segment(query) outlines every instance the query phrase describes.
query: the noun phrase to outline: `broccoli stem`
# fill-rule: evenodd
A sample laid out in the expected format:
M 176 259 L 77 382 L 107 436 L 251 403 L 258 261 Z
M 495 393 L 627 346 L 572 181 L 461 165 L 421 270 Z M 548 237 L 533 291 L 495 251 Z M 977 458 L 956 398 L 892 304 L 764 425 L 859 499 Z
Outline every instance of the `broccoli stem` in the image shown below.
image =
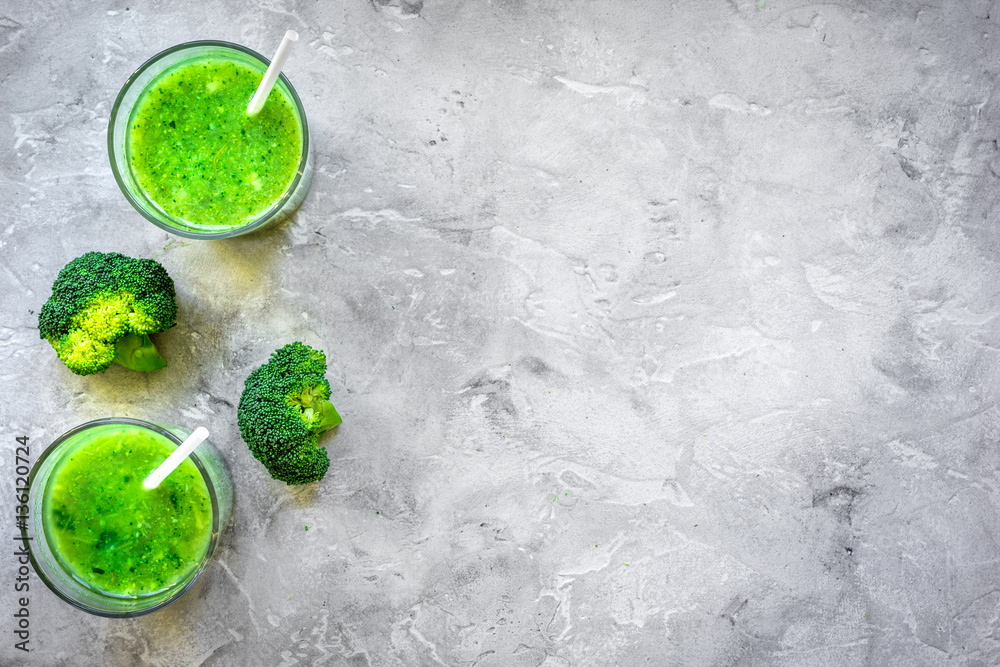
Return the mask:
M 316 386 L 305 386 L 298 394 L 291 397 L 290 403 L 300 409 L 300 416 L 313 432 L 321 433 L 342 423 L 342 419 L 333 404 L 328 400 L 322 398 L 317 394 L 323 390 Z
M 127 368 L 138 371 L 149 371 L 161 369 L 167 367 L 167 362 L 158 352 L 147 334 L 139 334 L 131 333 L 117 341 L 115 362 Z
M 316 424 L 317 431 L 322 432 L 328 430 L 342 423 L 343 420 L 332 403 L 326 399 L 322 401 L 314 401 L 313 406 L 314 414 L 320 415 L 320 421 Z

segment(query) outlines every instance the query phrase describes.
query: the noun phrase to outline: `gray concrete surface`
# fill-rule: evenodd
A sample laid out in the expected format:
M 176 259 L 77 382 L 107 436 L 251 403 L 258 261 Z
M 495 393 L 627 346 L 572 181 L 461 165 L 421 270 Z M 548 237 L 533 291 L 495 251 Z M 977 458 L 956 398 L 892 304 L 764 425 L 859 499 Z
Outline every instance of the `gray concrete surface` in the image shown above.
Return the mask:
M 592 665 L 1000 665 L 1000 572 L 998 568 L 1000 283 L 998 46 L 1000 2 L 899 2 L 455 0 L 70 3 L 0 1 L 0 280 L 4 314 L 0 329 L 3 537 L 13 543 L 13 437 L 29 435 L 34 454 L 71 425 L 99 416 L 120 415 L 209 427 L 233 468 L 239 493 L 234 523 L 208 573 L 189 596 L 159 614 L 114 622 L 75 612 L 32 579 L 32 654 L 12 650 L 14 556 L 0 556 L 1 665 L 135 666 L 452 665 L 557 667 Z M 270 53 L 288 27 L 302 36 L 285 69 L 306 104 L 318 150 L 314 187 L 297 217 L 280 229 L 228 242 L 188 242 L 155 229 L 130 208 L 111 176 L 104 141 L 110 106 L 126 76 L 148 56 L 183 40 L 218 37 Z M 180 324 L 157 340 L 171 367 L 148 376 L 117 369 L 87 379 L 71 375 L 37 334 L 37 313 L 60 266 L 94 248 L 157 257 L 178 283 Z M 279 345 L 297 338 L 327 350 L 334 397 L 346 423 L 326 444 L 334 464 L 323 482 L 296 490 L 271 480 L 239 439 L 234 408 L 246 374 Z

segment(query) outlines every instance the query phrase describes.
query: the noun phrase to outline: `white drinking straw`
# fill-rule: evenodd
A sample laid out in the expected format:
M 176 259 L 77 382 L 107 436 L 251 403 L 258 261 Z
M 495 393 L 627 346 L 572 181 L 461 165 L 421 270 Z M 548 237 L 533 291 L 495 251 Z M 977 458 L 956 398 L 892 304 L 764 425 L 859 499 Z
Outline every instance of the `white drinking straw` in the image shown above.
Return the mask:
M 149 490 L 157 488 L 164 479 L 171 473 L 208 437 L 209 433 L 205 427 L 198 427 L 169 455 L 167 459 L 154 470 L 143 482 L 144 488 Z
M 262 80 L 252 98 L 247 108 L 247 114 L 254 116 L 261 111 L 281 71 L 293 44 L 298 38 L 297 31 L 287 30 Z

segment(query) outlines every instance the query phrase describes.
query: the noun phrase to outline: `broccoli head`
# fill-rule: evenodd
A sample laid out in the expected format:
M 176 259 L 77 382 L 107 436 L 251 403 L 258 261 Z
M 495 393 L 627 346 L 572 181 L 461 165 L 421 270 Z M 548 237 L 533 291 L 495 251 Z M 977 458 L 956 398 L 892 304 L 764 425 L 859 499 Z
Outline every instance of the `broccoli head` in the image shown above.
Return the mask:
M 328 454 L 317 444 L 322 433 L 343 422 L 330 400 L 330 386 L 324 375 L 327 367 L 325 353 L 295 341 L 275 351 L 268 362 L 249 374 L 240 400 L 237 413 L 240 432 L 255 458 L 263 464 L 273 478 L 291 484 L 303 484 L 319 480 L 325 475 L 329 465 Z
M 53 285 L 52 294 L 39 313 L 39 336 L 48 340 L 64 363 L 76 374 L 85 375 L 103 371 L 116 362 L 128 368 L 143 371 L 160 369 L 167 365 L 150 340 L 149 334 L 163 331 L 175 325 L 177 313 L 174 283 L 161 264 L 151 259 L 136 259 L 117 253 L 90 252 L 69 262 L 59 273 Z

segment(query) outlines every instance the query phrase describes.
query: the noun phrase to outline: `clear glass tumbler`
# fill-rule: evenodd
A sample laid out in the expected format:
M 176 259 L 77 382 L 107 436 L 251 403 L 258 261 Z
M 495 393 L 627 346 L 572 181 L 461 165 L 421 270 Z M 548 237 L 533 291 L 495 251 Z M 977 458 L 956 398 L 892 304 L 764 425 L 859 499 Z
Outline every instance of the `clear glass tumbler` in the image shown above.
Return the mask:
M 275 85 L 280 88 L 291 101 L 301 129 L 302 147 L 298 168 L 294 178 L 279 198 L 266 210 L 254 219 L 237 226 L 201 224 L 180 218 L 165 211 L 140 185 L 131 167 L 128 140 L 128 132 L 134 111 L 145 90 L 166 72 L 181 65 L 207 59 L 220 59 L 233 61 L 256 70 L 262 75 L 271 61 L 254 51 L 241 45 L 220 41 L 206 40 L 182 43 L 153 56 L 134 72 L 124 84 L 111 110 L 107 137 L 110 162 L 116 180 L 123 193 L 136 210 L 152 223 L 173 234 L 193 239 L 217 239 L 242 235 L 283 221 L 297 209 L 307 194 L 313 176 L 312 151 L 307 119 L 301 100 L 284 74 L 280 75 Z
M 178 447 L 191 432 L 187 429 L 176 425 L 152 423 L 129 418 L 104 418 L 79 425 L 56 439 L 39 457 L 29 474 L 28 521 L 21 529 L 21 539 L 28 545 L 30 560 L 39 578 L 59 597 L 83 611 L 105 617 L 128 618 L 154 612 L 177 600 L 195 584 L 209 563 L 232 516 L 234 493 L 232 478 L 224 458 L 207 439 L 189 457 L 205 482 L 211 504 L 211 532 L 206 551 L 202 559 L 179 580 L 164 590 L 136 596 L 113 595 L 97 589 L 74 576 L 45 529 L 45 506 L 46 490 L 59 466 L 83 442 L 102 430 L 119 429 L 123 426 L 149 431 L 165 438 Z

